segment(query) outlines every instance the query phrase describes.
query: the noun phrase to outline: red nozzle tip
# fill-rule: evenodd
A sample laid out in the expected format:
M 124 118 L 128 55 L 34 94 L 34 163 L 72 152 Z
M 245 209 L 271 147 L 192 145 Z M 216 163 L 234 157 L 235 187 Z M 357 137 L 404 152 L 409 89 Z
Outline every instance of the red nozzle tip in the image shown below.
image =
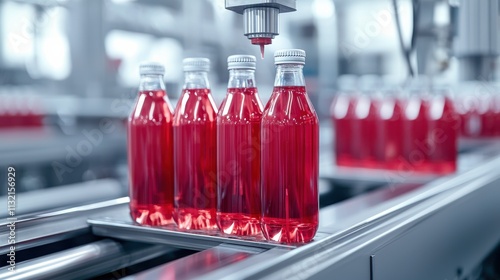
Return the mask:
M 261 57 L 263 60 L 264 56 L 265 45 L 268 45 L 272 43 L 272 39 L 270 38 L 254 38 L 250 39 L 252 44 L 256 45 L 260 45 Z
M 252 44 L 255 45 L 268 45 L 272 43 L 272 39 L 271 38 L 267 38 L 261 37 L 263 38 L 254 38 L 250 39 Z

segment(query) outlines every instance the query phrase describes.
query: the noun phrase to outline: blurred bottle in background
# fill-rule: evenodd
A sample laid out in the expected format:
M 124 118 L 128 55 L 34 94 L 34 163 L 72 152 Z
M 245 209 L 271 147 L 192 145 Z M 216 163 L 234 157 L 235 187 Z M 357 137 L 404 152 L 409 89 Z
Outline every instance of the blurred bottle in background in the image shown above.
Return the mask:
M 28 96 L 27 101 L 26 99 L 25 107 L 27 112 L 26 115 L 26 119 L 25 123 L 27 127 L 34 128 L 38 128 L 43 126 L 43 112 L 42 101 L 41 103 L 37 96 Z
M 433 87 L 431 96 L 429 98 L 429 134 L 428 142 L 431 150 L 430 159 L 432 172 L 435 173 L 445 174 L 455 172 L 457 167 L 458 140 L 459 118 L 454 107 L 450 92 L 449 87 L 445 85 L 437 85 Z
M 182 93 L 175 109 L 173 122 L 175 185 L 174 189 L 175 201 L 175 213 L 174 218 L 179 228 L 183 229 L 204 230 L 216 229 L 216 200 L 217 144 L 216 120 L 217 110 L 211 93 L 207 75 L 210 67 L 210 61 L 206 58 L 186 58 L 183 62 L 183 69 L 185 73 L 185 80 Z
M 354 115 L 352 123 L 353 139 L 352 137 L 353 147 L 353 155 L 356 161 L 363 167 L 372 168 L 377 166 L 376 157 L 376 145 L 379 140 L 377 137 L 377 125 L 379 117 L 378 116 L 380 97 L 376 94 L 380 92 L 381 86 L 381 82 L 379 77 L 374 75 L 366 75 L 360 77 L 358 81 L 360 88 L 360 93 L 356 98 L 354 109 Z
M 403 117 L 403 157 L 405 164 L 411 168 L 410 172 L 431 172 L 430 163 L 430 154 L 434 152 L 433 147 L 428 143 L 429 133 L 429 94 L 430 86 L 428 78 L 422 76 L 411 80 L 405 90 L 403 101 L 405 105 Z
M 453 101 L 460 119 L 460 136 L 469 139 L 485 139 L 500 136 L 497 132 L 500 125 L 497 121 L 499 108 L 498 99 L 498 91 L 494 84 L 484 81 L 470 81 L 460 83 L 456 86 L 457 90 Z
M 500 85 L 496 83 L 496 84 L 493 85 L 493 91 L 494 89 L 493 98 L 494 98 L 493 102 L 495 118 L 494 124 L 495 123 L 494 133 L 495 137 L 500 137 Z
M 397 169 L 400 158 L 403 152 L 403 112 L 404 105 L 401 99 L 401 89 L 398 83 L 390 78 L 385 78 L 382 90 L 382 94 L 377 113 L 377 126 L 376 130 L 378 134 L 376 138 L 376 158 L 379 167 L 390 169 Z
M 246 235 L 261 235 L 260 221 L 261 213 L 261 203 L 260 199 L 261 191 L 261 123 L 263 107 L 257 89 L 255 79 L 256 57 L 248 55 L 233 55 L 228 58 L 229 79 L 226 97 L 222 103 L 217 119 L 218 137 L 218 199 L 217 218 L 219 229 L 225 234 L 241 236 Z
M 476 91 L 478 96 L 479 102 L 479 112 L 480 116 L 481 124 L 480 136 L 484 138 L 489 138 L 495 136 L 495 112 L 495 97 L 494 88 L 492 83 L 484 81 L 476 81 Z
M 357 77 L 353 75 L 344 75 L 338 78 L 338 86 L 339 90 L 333 101 L 330 111 L 331 118 L 334 129 L 334 151 L 337 165 L 342 166 L 357 166 L 357 162 L 353 155 L 353 124 L 356 102 L 358 94 L 357 91 Z
M 165 90 L 163 79 L 165 70 L 162 65 L 154 62 L 142 63 L 140 69 L 141 78 L 139 92 L 134 108 L 128 120 L 128 145 L 129 177 L 130 213 L 133 220 L 139 224 L 150 225 L 166 225 L 172 223 L 174 183 L 173 148 L 173 137 L 172 126 L 173 118 L 171 105 Z
M 9 95 L 1 93 L 3 94 L 0 94 L 0 129 L 4 129 L 8 127 L 7 111 L 8 97 L 8 96 Z

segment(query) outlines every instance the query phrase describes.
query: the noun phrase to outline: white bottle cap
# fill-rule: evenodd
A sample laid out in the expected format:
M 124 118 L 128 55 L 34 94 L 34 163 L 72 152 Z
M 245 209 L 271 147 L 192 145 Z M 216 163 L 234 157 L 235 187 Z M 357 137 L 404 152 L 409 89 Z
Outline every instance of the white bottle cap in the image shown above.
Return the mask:
M 274 56 L 275 60 L 275 64 L 305 64 L 305 60 L 306 54 L 304 50 L 298 49 L 282 49 L 284 50 L 279 50 L 275 52 Z
M 210 61 L 208 58 L 204 58 L 198 57 L 200 58 L 185 58 L 183 61 L 183 71 L 201 71 L 208 72 L 210 69 Z
M 256 57 L 252 55 L 232 55 L 228 57 L 227 61 L 228 65 L 228 69 L 250 69 L 255 70 L 256 68 Z
M 144 62 L 140 64 L 139 69 L 140 75 L 164 75 L 165 71 L 165 67 L 161 64 L 157 62 Z

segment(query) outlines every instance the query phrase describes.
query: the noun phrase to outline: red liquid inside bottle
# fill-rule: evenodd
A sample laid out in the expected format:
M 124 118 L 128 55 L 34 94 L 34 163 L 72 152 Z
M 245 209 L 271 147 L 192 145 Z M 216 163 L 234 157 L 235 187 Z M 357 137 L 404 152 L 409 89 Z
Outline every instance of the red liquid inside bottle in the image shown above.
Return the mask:
M 495 126 L 495 122 L 494 101 L 492 95 L 489 94 L 480 98 L 480 109 L 481 115 L 480 113 L 481 125 L 481 129 L 480 133 L 481 137 L 488 138 L 494 136 Z
M 337 166 L 358 166 L 358 161 L 353 156 L 353 125 L 355 104 L 355 97 L 345 93 L 340 93 L 335 99 L 332 105 L 331 114 L 332 121 L 335 131 L 334 135 L 335 137 L 335 153 Z
M 431 169 L 429 161 L 432 152 L 432 147 L 428 142 L 429 123 L 428 116 L 428 105 L 427 101 L 424 97 L 416 95 L 411 95 L 408 99 L 405 106 L 403 124 L 403 157 L 406 165 L 411 169 L 406 171 L 425 172 L 429 172 Z
M 353 142 L 353 156 L 361 167 L 375 168 L 378 165 L 376 159 L 377 128 L 376 126 L 379 121 L 377 100 L 366 94 L 363 94 L 358 97 L 355 107 L 354 114 L 354 118 L 352 122 L 353 136 L 352 140 Z
M 255 81 L 255 57 L 246 55 L 236 55 L 228 57 L 228 66 L 230 75 L 227 94 L 222 104 L 217 118 L 218 136 L 218 206 L 217 219 L 219 228 L 223 234 L 241 236 L 248 236 L 261 235 L 261 227 L 260 223 L 261 213 L 261 123 L 263 106 L 258 94 Z
M 133 220 L 139 224 L 156 226 L 165 225 L 172 223 L 174 174 L 173 161 L 173 142 L 171 106 L 164 88 L 161 72 L 157 68 L 155 74 L 149 73 L 141 76 L 141 86 L 137 102 L 128 120 L 128 139 L 130 212 Z M 151 72 L 152 65 L 141 66 L 141 71 L 148 66 Z
M 11 97 L 10 104 L 7 105 L 4 119 L 6 124 L 5 127 L 9 129 L 14 129 L 19 127 L 19 110 L 18 106 L 17 99 L 16 97 Z
M 26 127 L 35 128 L 42 127 L 43 125 L 43 115 L 41 111 L 43 110 L 43 109 L 40 104 L 41 102 L 35 97 L 29 97 L 27 101 L 26 108 L 26 118 L 25 125 Z
M 494 111 L 495 119 L 494 136 L 496 137 L 500 136 L 500 95 L 497 93 L 494 98 Z
M 275 88 L 269 102 L 266 107 L 262 123 L 262 197 L 263 209 L 262 228 L 267 239 L 284 243 L 294 243 L 309 242 L 314 236 L 318 227 L 318 145 L 319 139 L 318 120 L 315 112 L 307 96 L 305 86 L 285 86 Z
M 179 228 L 193 230 L 211 230 L 216 228 L 216 187 L 217 161 L 216 142 L 217 138 L 216 123 L 217 109 L 209 88 L 207 75 L 209 60 L 205 59 L 191 58 L 184 61 L 185 73 L 185 83 L 183 92 L 175 110 L 173 129 L 174 134 L 175 198 L 175 220 Z M 190 68 L 192 63 L 197 68 Z M 203 62 L 206 66 L 200 66 Z
M 431 149 L 430 159 L 433 173 L 437 173 L 444 174 L 451 173 L 456 171 L 457 151 L 457 137 L 459 125 L 458 120 L 459 118 L 450 99 L 442 95 L 432 97 L 429 112 L 429 135 L 428 142 L 432 148 Z
M 7 127 L 7 118 L 6 120 L 7 114 L 7 107 L 5 102 L 7 98 L 6 96 L 2 95 L 0 95 L 0 129 L 3 129 Z
M 476 96 L 471 95 L 467 95 L 459 98 L 459 104 L 458 108 L 459 116 L 461 124 L 460 125 L 461 135 L 467 138 L 479 138 L 481 134 L 482 128 L 481 112 L 480 108 L 481 106 L 479 100 Z
M 278 64 L 274 90 L 270 99 L 265 108 L 262 120 L 262 154 L 262 230 L 266 239 L 282 243 L 304 243 L 312 240 L 318 228 L 319 209 L 318 198 L 318 156 L 319 136 L 318 117 L 307 95 L 302 70 L 302 64 L 289 62 L 298 60 L 305 57 L 305 52 L 298 50 L 285 50 L 276 52 L 275 59 Z M 281 64 L 283 60 L 288 64 Z
M 468 111 L 465 107 L 460 96 L 454 96 L 453 100 L 454 108 L 455 108 L 458 119 L 459 124 L 458 125 L 458 133 L 460 137 L 464 137 L 466 135 L 465 124 L 465 118 Z
M 379 162 L 379 166 L 388 169 L 397 169 L 400 161 L 399 157 L 403 154 L 403 106 L 402 101 L 393 96 L 385 96 L 378 109 L 378 119 L 377 130 L 379 134 L 377 138 L 376 138 L 378 142 L 376 146 L 377 160 Z
M 263 107 L 255 87 L 247 88 L 228 88 L 227 95 L 220 108 L 218 120 L 218 225 L 221 231 L 226 234 L 241 236 L 248 235 L 261 235 L 260 221 L 261 213 L 261 203 L 260 199 L 261 187 L 261 146 L 261 122 Z

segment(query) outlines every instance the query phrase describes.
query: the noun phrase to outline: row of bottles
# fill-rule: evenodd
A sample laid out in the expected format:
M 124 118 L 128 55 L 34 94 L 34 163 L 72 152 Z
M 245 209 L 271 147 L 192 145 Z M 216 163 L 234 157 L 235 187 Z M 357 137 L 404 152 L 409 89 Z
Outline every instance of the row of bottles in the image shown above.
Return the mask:
M 276 74 L 275 85 L 271 98 L 264 108 L 258 94 L 255 78 L 256 60 L 254 56 L 236 55 L 228 57 L 229 82 L 226 96 L 218 110 L 213 100 L 208 82 L 209 60 L 202 58 L 188 58 L 183 61 L 185 76 L 183 91 L 174 111 L 165 92 L 162 78 L 164 71 L 163 66 L 153 63 L 140 65 L 141 85 L 136 105 L 129 118 L 128 136 L 130 180 L 131 216 L 137 223 L 156 226 L 174 224 L 181 229 L 206 232 L 219 229 L 222 234 L 232 236 L 263 236 L 269 240 L 284 243 L 300 243 L 312 240 L 318 227 L 318 147 L 319 141 L 318 118 L 306 92 L 302 69 L 305 62 L 305 52 L 301 50 L 282 50 L 275 53 Z
M 333 102 L 331 109 L 331 116 L 335 131 L 335 152 L 337 165 L 342 166 L 389 169 L 404 172 L 416 172 L 445 174 L 456 171 L 457 145 L 457 137 L 459 125 L 459 118 L 454 108 L 453 103 L 445 89 L 434 89 L 431 93 L 427 85 L 416 79 L 402 91 L 394 87 L 382 88 L 377 78 L 370 76 L 365 76 L 359 79 L 349 76 L 344 76 L 339 82 L 341 90 Z
M 0 95 L 0 100 L 3 100 L 0 104 L 0 130 L 16 128 L 14 129 L 25 128 L 38 128 L 43 126 L 44 115 L 42 113 L 40 109 L 40 101 L 34 96 L 16 95 L 18 96 Z
M 460 134 L 465 138 L 483 138 L 500 137 L 500 89 L 492 83 L 475 81 L 476 82 L 461 82 L 455 91 L 454 101 L 457 112 L 460 118 Z

